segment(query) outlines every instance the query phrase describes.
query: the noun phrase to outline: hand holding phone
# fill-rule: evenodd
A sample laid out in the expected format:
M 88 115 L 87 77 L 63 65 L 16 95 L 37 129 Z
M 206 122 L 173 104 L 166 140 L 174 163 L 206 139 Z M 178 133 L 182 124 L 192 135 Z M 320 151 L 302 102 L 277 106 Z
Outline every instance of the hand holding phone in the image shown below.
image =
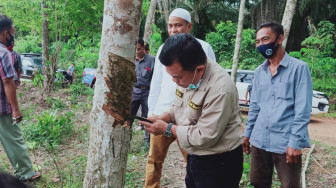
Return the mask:
M 134 115 L 132 115 L 128 117 L 131 119 L 134 118 L 132 119 L 137 119 L 143 121 L 151 123 L 154 123 L 146 118 L 141 117 Z

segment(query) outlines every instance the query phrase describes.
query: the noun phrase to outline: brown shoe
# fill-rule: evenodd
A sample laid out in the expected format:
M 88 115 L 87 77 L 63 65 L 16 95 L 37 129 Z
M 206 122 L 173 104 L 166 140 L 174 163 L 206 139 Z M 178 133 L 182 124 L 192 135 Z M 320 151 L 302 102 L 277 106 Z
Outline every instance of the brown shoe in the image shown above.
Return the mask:
M 36 171 L 34 171 L 34 175 L 29 179 L 27 180 L 32 181 L 38 180 L 41 176 L 41 173 L 40 173 Z

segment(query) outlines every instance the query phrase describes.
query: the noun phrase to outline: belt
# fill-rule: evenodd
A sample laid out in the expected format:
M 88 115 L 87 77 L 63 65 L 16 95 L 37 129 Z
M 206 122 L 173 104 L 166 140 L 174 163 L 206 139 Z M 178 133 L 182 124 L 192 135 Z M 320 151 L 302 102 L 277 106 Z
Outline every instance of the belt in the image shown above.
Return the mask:
M 144 90 L 146 90 L 150 88 L 149 86 L 141 85 L 139 86 L 134 86 L 134 87 Z
M 241 145 L 236 148 L 230 151 L 224 152 L 224 153 L 208 155 L 196 155 L 188 154 L 189 157 L 197 159 L 201 159 L 212 160 L 218 158 L 234 156 L 239 155 L 241 152 L 242 154 L 242 145 Z

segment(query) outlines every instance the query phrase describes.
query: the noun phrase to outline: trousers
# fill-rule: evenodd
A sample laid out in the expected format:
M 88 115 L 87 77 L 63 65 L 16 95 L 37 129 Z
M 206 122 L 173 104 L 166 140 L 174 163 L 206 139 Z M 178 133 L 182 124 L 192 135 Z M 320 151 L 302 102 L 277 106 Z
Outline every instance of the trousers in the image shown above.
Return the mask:
M 187 172 L 185 180 L 187 188 L 238 188 L 242 176 L 243 170 L 243 153 L 242 146 L 238 146 L 238 147 L 231 151 L 226 152 L 219 154 L 199 156 L 193 155 L 188 154 L 187 167 Z
M 297 188 L 301 187 L 300 182 L 302 162 L 301 156 L 297 164 L 290 164 L 286 163 L 286 154 L 279 154 L 265 151 L 265 150 L 252 146 L 251 155 L 250 183 L 256 188 L 271 188 L 272 184 L 272 177 L 275 165 L 279 179 L 281 183 L 281 188 Z
M 18 124 L 13 124 L 12 115 L 0 115 L 0 140 L 3 147 L 11 164 L 15 168 L 14 174 L 21 180 L 26 180 L 32 177 L 34 173 L 33 171 L 32 164 L 31 160 L 30 160 L 27 146 L 23 138 L 22 132 Z
M 172 137 L 167 137 L 163 135 L 155 135 L 151 134 L 150 137 L 151 137 L 150 142 L 150 146 L 148 158 L 146 165 L 146 174 L 144 187 L 147 188 L 160 188 L 160 180 L 162 173 L 162 165 L 167 155 L 167 154 L 170 144 L 176 140 L 176 138 Z M 180 148 L 180 150 L 184 158 L 185 162 L 187 161 L 187 154 L 184 150 Z

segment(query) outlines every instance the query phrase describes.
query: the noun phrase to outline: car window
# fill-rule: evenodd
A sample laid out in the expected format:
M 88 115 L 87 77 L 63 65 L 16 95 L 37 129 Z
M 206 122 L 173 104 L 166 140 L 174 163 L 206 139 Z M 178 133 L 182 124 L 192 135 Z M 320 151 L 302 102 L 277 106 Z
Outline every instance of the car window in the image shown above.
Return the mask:
M 22 65 L 25 66 L 32 66 L 32 64 L 30 60 L 31 59 L 26 58 L 22 58 Z
M 237 73 L 237 82 L 248 83 L 252 83 L 253 74 L 247 73 Z
M 252 83 L 252 79 L 254 75 L 252 74 L 246 74 L 246 76 L 243 81 L 245 83 Z
M 42 58 L 38 57 L 34 57 L 36 58 L 32 58 L 34 62 L 34 64 L 38 65 L 42 65 Z

